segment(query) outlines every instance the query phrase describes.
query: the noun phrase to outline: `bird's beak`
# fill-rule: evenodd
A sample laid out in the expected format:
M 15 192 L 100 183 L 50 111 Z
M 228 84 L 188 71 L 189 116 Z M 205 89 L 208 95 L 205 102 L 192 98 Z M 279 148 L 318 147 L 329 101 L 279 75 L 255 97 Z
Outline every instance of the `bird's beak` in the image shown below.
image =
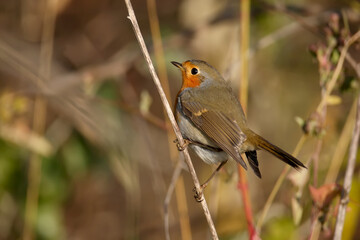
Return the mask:
M 182 70 L 184 70 L 184 69 L 181 63 L 175 61 L 171 61 L 172 64 L 178 68 Z

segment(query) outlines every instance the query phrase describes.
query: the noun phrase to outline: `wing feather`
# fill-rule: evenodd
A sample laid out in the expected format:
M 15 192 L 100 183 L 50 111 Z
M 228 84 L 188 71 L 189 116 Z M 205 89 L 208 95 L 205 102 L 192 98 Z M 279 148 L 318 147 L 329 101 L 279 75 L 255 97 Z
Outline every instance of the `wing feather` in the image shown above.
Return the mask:
M 194 124 L 197 127 L 205 132 L 207 136 L 211 139 L 216 143 L 235 160 L 241 164 L 246 170 L 247 167 L 238 150 L 240 145 L 246 140 L 246 136 L 241 130 L 236 121 L 229 116 L 227 116 L 220 111 L 215 111 L 209 110 L 204 104 L 197 102 L 191 101 L 184 101 L 180 99 L 183 112 Z

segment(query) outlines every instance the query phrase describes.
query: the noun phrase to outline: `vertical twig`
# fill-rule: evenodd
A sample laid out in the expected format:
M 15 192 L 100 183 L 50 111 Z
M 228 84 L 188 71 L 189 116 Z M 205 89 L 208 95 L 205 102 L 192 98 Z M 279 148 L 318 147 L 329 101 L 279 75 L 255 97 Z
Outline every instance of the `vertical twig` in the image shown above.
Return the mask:
M 182 236 L 183 239 L 192 239 L 191 230 L 190 224 L 189 213 L 186 201 L 187 201 L 185 192 L 185 184 L 184 179 L 182 175 L 180 175 L 176 184 L 175 190 L 176 196 L 176 200 L 178 204 L 178 211 Z M 184 160 L 178 160 L 181 164 L 182 165 L 184 164 Z M 183 166 L 180 168 L 183 169 Z
M 351 36 L 345 44 L 342 50 L 341 49 L 341 54 L 338 62 L 331 79 L 327 84 L 326 86 L 326 90 L 323 96 L 322 97 L 321 101 L 317 108 L 317 112 L 320 112 L 322 108 L 326 105 L 327 101 L 327 99 L 330 95 L 332 91 L 335 86 L 341 72 L 345 59 L 348 54 L 348 50 L 350 46 L 360 38 L 360 31 L 358 31 L 352 36 Z M 316 240 L 319 238 L 321 230 L 321 225 L 320 221 L 315 221 L 314 226 L 313 226 L 310 239 L 312 240 Z
M 337 217 L 334 236 L 334 240 L 340 240 L 342 235 L 345 218 L 346 209 L 349 201 L 349 196 L 356 160 L 358 148 L 360 132 L 360 93 L 358 97 L 357 108 L 356 121 L 353 134 L 350 145 L 349 152 L 348 163 L 344 180 L 343 190 L 341 196 L 340 204 Z
M 164 53 L 159 22 L 156 6 L 155 0 L 147 0 L 147 5 L 148 9 L 150 26 L 153 43 L 157 69 L 159 73 L 160 80 L 168 100 L 169 102 L 171 98 L 170 90 L 166 68 Z M 180 221 L 180 226 L 182 239 L 192 240 L 190 223 L 189 219 L 187 203 L 185 198 L 186 194 L 184 187 L 184 179 L 179 172 L 176 179 L 172 178 L 175 182 L 174 185 L 178 180 L 178 185 L 174 188 L 168 188 L 170 189 L 175 190 L 178 208 Z M 171 131 L 167 131 L 168 143 L 169 152 L 171 161 L 174 163 L 179 160 L 178 156 L 179 156 L 177 149 L 173 146 L 172 142 L 175 138 L 175 134 Z M 165 234 L 167 239 L 170 240 L 169 228 L 168 204 L 170 203 L 170 199 L 166 199 L 164 203 L 164 209 L 167 211 L 164 211 Z M 170 126 L 170 122 L 168 118 L 165 118 L 166 124 L 168 126 Z M 164 108 L 164 113 L 166 116 L 166 112 Z M 174 173 L 177 173 L 177 168 Z
M 240 86 L 239 93 L 240 101 L 245 113 L 247 112 L 248 94 L 248 83 L 249 79 L 248 74 L 249 54 L 249 42 L 250 14 L 250 0 L 241 0 L 240 9 L 241 39 L 240 45 L 241 69 Z M 250 196 L 249 195 L 247 176 L 245 170 L 238 164 L 238 176 L 239 174 L 238 188 L 240 189 L 244 207 L 247 224 L 248 229 L 249 239 L 258 239 L 258 237 L 254 226 Z M 244 159 L 245 155 L 242 154 Z
M 159 22 L 156 6 L 156 4 L 155 0 L 147 0 L 147 4 L 149 16 L 150 27 L 152 38 L 154 49 L 156 66 L 159 73 L 159 78 L 162 85 L 165 93 L 167 96 L 167 100 L 170 101 L 171 99 L 170 90 L 167 73 L 166 69 L 166 65 L 164 56 L 163 43 L 162 43 L 160 27 Z
M 32 152 L 30 159 L 29 166 L 27 195 L 26 199 L 25 220 L 23 234 L 23 239 L 28 240 L 34 239 L 34 231 L 37 219 L 39 193 L 40 189 L 42 158 L 37 154 Z M 42 35 L 42 42 L 40 56 L 40 61 L 39 74 L 47 79 L 50 77 L 51 62 L 53 47 L 53 40 L 56 16 L 55 9 L 56 11 L 56 1 L 49 0 L 45 3 L 43 23 L 44 25 Z M 33 130 L 39 134 L 44 134 L 46 123 L 46 112 L 47 104 L 43 97 L 37 96 L 34 103 L 34 111 Z
M 348 48 L 356 41 L 360 38 L 360 31 L 358 31 L 346 42 L 341 52 L 341 54 L 338 62 L 331 79 L 327 84 L 326 87 L 326 91 L 325 91 L 320 103 L 317 108 L 316 110 L 319 114 L 323 108 L 326 104 L 331 93 L 338 79 L 342 69 L 345 58 L 347 54 Z
M 351 139 L 351 135 L 353 131 L 353 128 L 355 120 L 357 101 L 355 98 L 351 108 L 351 109 L 348 115 L 342 131 L 336 145 L 336 148 L 332 156 L 330 163 L 324 183 L 327 184 L 335 182 L 342 163 L 345 158 L 346 153 Z
M 175 167 L 175 169 L 173 173 L 171 181 L 168 188 L 164 202 L 164 220 L 165 236 L 167 240 L 170 240 L 170 236 L 169 227 L 170 229 L 169 222 L 169 214 L 168 209 L 172 195 L 174 191 L 176 184 L 181 174 L 182 168 L 182 162 L 180 161 L 178 161 Z
M 41 174 L 42 158 L 38 154 L 33 152 L 30 157 L 29 161 L 28 178 L 28 184 L 27 189 L 25 210 L 23 236 L 23 240 L 30 240 L 34 239 L 34 231 L 37 219 L 39 190 L 41 179 Z M 37 133 L 42 135 L 44 133 L 46 117 L 46 103 L 43 98 L 38 96 L 35 100 L 34 105 L 34 111 L 33 130 Z
M 166 96 L 163 90 L 158 77 L 155 71 L 154 67 L 147 49 L 143 38 L 133 9 L 130 0 L 125 0 L 129 15 L 128 17 L 131 22 L 137 39 L 145 59 L 149 68 L 150 73 L 159 93 L 160 97 L 173 128 L 177 138 L 179 142 L 179 144 L 184 145 L 184 141 L 178 126 L 176 122 L 170 106 L 166 98 Z M 188 149 L 184 149 L 183 153 L 191 175 L 194 182 L 195 187 L 198 192 L 202 194 L 200 190 L 200 184 L 198 179 L 189 154 Z M 201 196 L 203 200 L 201 203 L 211 234 L 213 239 L 218 239 L 217 233 L 212 219 L 205 199 Z
M 345 43 L 344 47 L 341 52 L 341 54 L 333 75 L 326 87 L 326 91 L 319 104 L 316 109 L 317 112 L 320 112 L 323 107 L 326 103 L 329 96 L 332 92 L 335 86 L 341 72 L 341 68 L 342 68 L 347 51 L 350 46 L 360 38 L 360 31 L 358 31 Z M 264 220 L 272 204 L 274 199 L 282 184 L 290 168 L 286 166 L 281 174 L 278 179 L 275 185 L 266 202 L 265 206 L 259 219 L 257 225 L 257 229 L 260 233 Z M 298 151 L 301 149 L 306 137 L 303 134 L 299 141 L 293 154 L 296 157 Z
M 318 170 L 320 155 L 322 149 L 323 143 L 323 136 L 318 136 L 318 137 L 315 149 L 312 155 L 311 159 L 313 162 L 313 186 L 315 186 L 315 188 L 318 184 Z M 322 108 L 319 112 L 318 114 L 319 116 L 319 121 L 318 119 L 322 129 L 325 125 L 325 123 L 327 112 L 327 104 L 325 103 Z M 326 90 L 326 86 L 324 83 L 320 83 L 321 87 L 321 95 L 323 99 L 325 96 Z
M 258 220 L 256 227 L 257 231 L 260 233 L 264 222 L 268 212 L 282 184 L 291 168 L 290 167 L 289 165 L 286 165 L 281 173 L 274 186 L 265 204 L 262 212 Z M 306 140 L 306 135 L 302 135 L 297 144 L 292 154 L 295 158 L 298 155 L 304 144 Z
M 241 68 L 240 86 L 239 93 L 240 101 L 245 112 L 247 112 L 248 92 L 248 66 L 249 40 L 250 16 L 250 0 L 241 0 L 240 10 L 241 38 L 240 46 Z
M 353 130 L 353 126 L 355 121 L 356 108 L 357 104 L 357 99 L 354 99 L 354 101 L 349 114 L 346 121 L 339 139 L 338 138 L 338 143 L 333 155 L 330 166 L 325 179 L 325 183 L 331 183 L 335 181 L 346 153 L 349 144 L 351 139 L 351 134 Z M 353 59 L 349 53 L 347 53 L 345 58 L 355 71 L 359 79 L 360 77 L 360 65 Z

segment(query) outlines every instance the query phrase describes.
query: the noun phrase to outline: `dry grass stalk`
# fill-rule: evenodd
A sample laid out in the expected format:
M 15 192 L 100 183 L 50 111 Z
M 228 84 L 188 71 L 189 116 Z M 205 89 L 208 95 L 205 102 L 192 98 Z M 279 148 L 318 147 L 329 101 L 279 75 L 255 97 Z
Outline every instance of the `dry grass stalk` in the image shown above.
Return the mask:
M 240 101 L 245 113 L 247 112 L 248 100 L 248 88 L 249 76 L 248 72 L 249 64 L 249 58 L 250 18 L 250 0 L 241 0 L 240 3 L 240 12 L 241 36 L 240 49 L 241 67 L 240 88 L 239 93 Z M 249 239 L 259 239 L 255 230 L 252 212 L 251 202 L 249 192 L 247 177 L 245 170 L 238 164 L 238 176 L 239 174 L 238 188 L 241 192 L 247 224 L 248 229 Z M 243 158 L 246 158 L 245 154 L 241 154 Z
M 351 187 L 353 175 L 355 167 L 359 141 L 360 131 L 360 94 L 359 94 L 357 103 L 357 107 L 356 122 L 350 146 L 349 151 L 348 163 L 344 179 L 343 191 L 341 195 L 340 205 L 338 211 L 336 225 L 335 227 L 334 240 L 338 240 L 342 239 L 342 234 L 345 220 L 345 216 L 347 207 L 349 200 L 349 195 Z
M 38 202 L 41 178 L 41 174 L 42 158 L 37 153 L 33 152 L 30 158 L 28 177 L 28 183 L 25 214 L 25 221 L 23 233 L 23 239 L 30 240 L 35 238 L 35 234 L 34 232 L 37 219 Z M 43 20 L 44 25 L 42 35 L 42 42 L 40 56 L 40 61 L 39 74 L 46 78 L 50 78 L 51 62 L 53 50 L 53 43 L 55 24 L 56 17 L 55 8 L 55 2 L 48 0 L 46 3 L 46 9 Z M 44 98 L 40 96 L 37 96 L 34 104 L 34 113 L 33 130 L 40 135 L 44 134 L 46 126 L 46 120 L 47 104 Z
M 134 11 L 131 4 L 131 0 L 125 0 L 127 7 L 129 15 L 128 17 L 131 22 L 134 29 L 135 34 L 149 68 L 150 73 L 159 93 L 161 99 L 167 114 L 169 118 L 174 130 L 180 145 L 184 145 L 184 140 L 182 136 L 178 126 L 176 122 L 170 106 L 167 100 L 166 96 L 162 87 L 159 79 L 156 73 L 148 51 L 147 49 L 139 27 L 136 18 Z M 183 153 L 191 175 L 194 182 L 195 187 L 197 191 L 202 194 L 200 190 L 200 183 L 198 179 L 189 154 L 188 149 L 184 149 Z M 201 204 L 213 239 L 218 239 L 217 233 L 212 219 L 205 199 L 202 197 L 203 201 L 201 201 Z
M 150 26 L 153 43 L 157 69 L 159 73 L 160 80 L 168 100 L 169 102 L 171 99 L 170 90 L 166 68 L 163 46 L 160 29 L 160 26 L 157 12 L 155 0 L 147 0 L 148 9 Z M 186 194 L 184 186 L 184 181 L 182 176 L 178 173 L 177 178 L 172 177 L 172 181 L 176 182 L 170 184 L 175 184 L 177 181 L 178 183 L 175 188 L 175 191 L 177 201 L 176 201 L 179 213 L 180 222 L 180 226 L 182 239 L 190 240 L 192 239 L 190 223 L 187 204 L 186 199 Z M 177 150 L 173 145 L 173 141 L 176 137 L 172 131 L 167 131 L 168 145 L 169 152 L 171 161 L 174 163 L 179 160 L 179 155 Z M 169 198 L 168 201 L 164 200 L 164 216 L 165 234 L 167 239 L 170 239 L 169 228 L 168 204 L 171 202 Z M 169 118 L 165 118 L 166 126 L 170 126 Z M 166 112 L 164 108 L 164 114 L 166 117 Z M 169 187 L 169 190 L 174 189 Z M 175 165 L 179 167 L 179 164 Z M 177 172 L 177 168 L 174 173 Z
M 341 72 L 343 65 L 345 57 L 347 53 L 349 47 L 360 38 L 360 31 L 358 31 L 347 41 L 343 48 L 338 62 L 333 75 L 326 87 L 326 92 L 324 93 L 320 102 L 316 109 L 317 113 L 321 111 L 326 103 L 328 98 L 331 94 L 335 86 Z M 283 182 L 290 168 L 286 166 L 281 174 L 278 179 L 275 185 L 266 202 L 265 206 L 259 219 L 257 225 L 257 230 L 260 232 L 264 221 L 267 214 L 279 189 Z M 294 151 L 293 156 L 297 156 L 298 151 L 300 151 L 305 140 L 305 134 L 300 139 L 296 147 L 297 153 Z

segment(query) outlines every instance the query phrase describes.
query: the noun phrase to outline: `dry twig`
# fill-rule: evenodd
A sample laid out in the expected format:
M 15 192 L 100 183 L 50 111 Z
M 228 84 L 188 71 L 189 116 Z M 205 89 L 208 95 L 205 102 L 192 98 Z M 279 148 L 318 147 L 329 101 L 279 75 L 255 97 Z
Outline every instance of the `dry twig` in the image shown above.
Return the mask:
M 250 0 L 242 0 L 240 5 L 241 37 L 240 47 L 241 67 L 240 86 L 239 95 L 241 104 L 245 113 L 247 112 L 249 76 L 248 77 L 249 52 L 250 14 Z M 247 176 L 245 170 L 238 164 L 238 173 L 239 177 L 238 184 L 238 189 L 240 190 L 243 202 L 244 208 L 247 224 L 248 229 L 249 239 L 259 239 L 255 230 L 252 212 L 251 202 L 249 192 Z M 245 158 L 244 153 L 241 157 Z
M 161 37 L 160 26 L 156 6 L 156 0 L 147 0 L 147 5 L 148 9 L 150 26 L 154 49 L 155 60 L 157 68 L 162 85 L 169 102 L 171 99 L 170 89 L 167 74 L 162 39 Z M 187 204 L 186 199 L 186 193 L 184 187 L 184 182 L 183 178 L 180 173 L 176 175 L 177 169 L 175 169 L 172 181 L 169 187 L 169 191 L 171 190 L 175 190 L 176 200 L 177 205 L 179 214 L 179 219 L 182 239 L 186 240 L 190 240 L 192 239 L 190 223 Z M 175 137 L 174 133 L 168 128 L 167 130 L 168 146 L 170 158 L 173 163 L 179 162 L 179 154 L 176 148 L 172 144 Z M 164 202 L 164 214 L 165 234 L 167 239 L 170 239 L 169 228 L 169 217 L 168 206 L 170 202 L 170 199 L 166 199 Z M 171 126 L 170 122 L 168 118 L 165 118 L 166 126 Z M 171 184 L 175 184 L 177 187 L 170 188 Z M 171 197 L 172 193 L 167 192 L 169 193 L 166 195 Z M 166 115 L 166 112 L 164 108 L 164 115 Z M 178 166 L 183 164 L 177 164 Z
M 352 179 L 355 167 L 357 153 L 360 133 L 360 93 L 358 97 L 357 107 L 356 122 L 351 142 L 350 146 L 349 151 L 348 163 L 344 180 L 343 191 L 341 195 L 341 199 L 337 217 L 334 236 L 334 240 L 338 240 L 341 239 L 345 218 L 346 209 L 349 199 L 349 194 L 351 187 Z
M 347 41 L 341 52 L 340 58 L 331 79 L 326 87 L 326 91 L 319 104 L 316 110 L 318 113 L 323 107 L 326 103 L 328 98 L 332 92 L 335 86 L 341 72 L 345 57 L 349 47 L 360 38 L 360 31 L 358 31 Z M 264 221 L 267 214 L 279 189 L 283 182 L 290 168 L 286 166 L 277 181 L 274 187 L 267 200 L 261 215 L 258 221 L 257 226 L 257 230 L 260 232 Z M 293 154 L 295 158 L 305 141 L 305 135 L 303 135 L 299 141 Z
M 348 163 L 344 180 L 343 191 L 341 197 L 340 205 L 338 211 L 337 219 L 335 229 L 334 240 L 341 239 L 345 218 L 346 209 L 347 207 L 350 190 L 351 188 L 352 178 L 354 171 L 357 153 L 358 151 L 358 147 L 360 131 L 360 93 L 357 102 L 357 110 L 354 130 L 350 145 L 349 152 Z M 348 52 L 345 57 L 346 59 L 357 73 L 358 77 L 360 77 L 360 67 Z
M 327 84 L 326 89 L 326 91 L 322 98 L 320 103 L 317 108 L 318 113 L 321 109 L 326 103 L 328 98 L 331 94 L 332 91 L 335 86 L 341 72 L 345 59 L 348 54 L 348 50 L 351 45 L 357 41 L 360 37 L 360 31 L 358 31 L 348 39 L 343 48 L 338 62 L 331 79 Z M 312 240 L 314 239 L 318 239 L 320 234 L 321 228 L 321 223 L 318 221 L 316 221 L 313 228 L 310 239 Z M 357 68 L 353 68 L 357 71 L 358 73 Z M 351 62 L 351 58 L 350 63 L 352 66 Z M 348 60 L 349 62 L 349 58 L 348 56 Z
M 36 238 L 35 233 L 38 211 L 38 205 L 39 193 L 40 191 L 42 158 L 37 153 L 33 152 L 30 157 L 30 160 L 28 172 L 28 183 L 26 199 L 25 220 L 23 235 L 23 240 L 31 240 Z M 42 42 L 40 54 L 40 60 L 39 73 L 47 78 L 50 78 L 51 61 L 53 50 L 53 42 L 56 17 L 56 4 L 49 0 L 46 3 L 46 9 L 43 21 L 44 24 L 42 34 Z M 36 96 L 34 104 L 34 108 L 33 127 L 34 131 L 40 135 L 44 134 L 46 126 L 47 103 L 44 98 L 40 96 Z
M 182 161 L 178 161 L 174 171 L 172 177 L 170 184 L 168 188 L 164 202 L 164 220 L 165 236 L 167 240 L 170 240 L 170 236 L 169 227 L 170 227 L 169 220 L 169 215 L 168 208 L 172 197 L 172 193 L 173 193 L 177 182 L 181 174 L 183 166 L 182 165 Z
M 134 11 L 131 4 L 131 0 L 125 0 L 129 15 L 128 17 L 131 22 L 134 29 L 135 34 L 149 68 L 150 73 L 159 93 L 161 99 L 167 114 L 169 118 L 180 145 L 184 145 L 184 141 L 178 126 L 176 122 L 170 106 L 168 102 L 165 94 L 160 83 L 160 81 L 155 71 L 154 67 L 147 49 L 138 24 L 136 18 Z M 183 153 L 191 175 L 193 179 L 196 190 L 202 195 L 200 188 L 200 184 L 198 179 L 189 154 L 188 149 L 184 149 Z M 209 226 L 210 231 L 213 239 L 218 239 L 217 233 L 212 219 L 205 199 L 201 196 L 203 200 L 201 204 Z

